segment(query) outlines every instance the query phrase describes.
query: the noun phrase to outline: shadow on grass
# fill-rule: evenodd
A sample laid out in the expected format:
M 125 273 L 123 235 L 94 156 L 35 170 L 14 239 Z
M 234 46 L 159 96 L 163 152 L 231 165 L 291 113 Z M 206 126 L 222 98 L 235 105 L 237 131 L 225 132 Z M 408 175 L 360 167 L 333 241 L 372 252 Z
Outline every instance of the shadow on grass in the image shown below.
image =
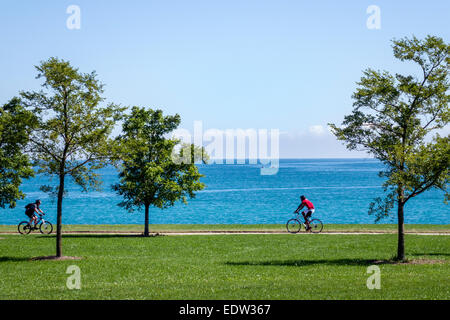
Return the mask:
M 447 253 L 411 253 L 412 256 L 450 256 L 450 253 L 446 252 Z
M 151 235 L 147 237 L 146 237 L 141 234 L 131 234 L 133 235 L 127 234 L 63 234 L 62 238 L 67 239 L 71 238 L 78 239 L 86 238 L 90 239 L 95 238 L 101 239 L 114 238 L 149 238 L 159 237 L 163 235 Z M 38 238 L 48 238 L 50 236 L 42 236 L 38 236 Z M 52 235 L 50 237 L 56 238 L 56 235 Z
M 261 261 L 253 261 L 231 262 L 226 262 L 225 265 L 236 266 L 295 266 L 302 267 L 300 266 L 321 265 L 347 266 L 367 266 L 375 264 L 388 264 L 393 262 L 389 260 L 357 259 L 320 259 L 318 260 L 283 260 Z
M 0 259 L 0 263 L 3 262 L 17 262 L 30 261 L 30 258 L 24 257 L 17 257 L 1 256 Z
M 81 260 L 81 258 L 79 257 L 72 257 L 62 256 L 64 257 L 48 256 L 36 257 L 32 258 L 26 257 L 19 257 L 1 256 L 0 259 L 0 263 L 5 262 L 10 262 L 39 261 L 46 261 L 57 260 L 61 261 L 68 260 Z

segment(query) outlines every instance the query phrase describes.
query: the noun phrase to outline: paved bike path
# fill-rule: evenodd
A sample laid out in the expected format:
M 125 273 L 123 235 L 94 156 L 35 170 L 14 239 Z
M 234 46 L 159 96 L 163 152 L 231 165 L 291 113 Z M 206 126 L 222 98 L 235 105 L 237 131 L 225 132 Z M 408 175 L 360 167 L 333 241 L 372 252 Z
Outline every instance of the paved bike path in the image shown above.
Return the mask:
M 176 231 L 172 232 L 154 232 L 150 235 L 172 236 L 195 235 L 243 235 L 252 234 L 256 235 L 273 234 L 289 234 L 288 232 L 274 231 L 191 231 L 181 232 Z M 142 235 L 142 232 L 118 231 L 64 231 L 63 235 L 67 234 L 80 235 Z M 396 232 L 380 231 L 365 232 L 347 231 L 349 232 L 341 231 L 324 231 L 319 234 L 334 235 L 373 235 L 396 234 Z M 405 234 L 412 235 L 433 235 L 450 236 L 450 232 L 405 232 Z M 11 234 L 19 234 L 16 232 L 0 232 L 0 234 L 6 235 Z M 304 234 L 313 234 L 315 233 L 305 232 L 298 232 L 297 235 Z

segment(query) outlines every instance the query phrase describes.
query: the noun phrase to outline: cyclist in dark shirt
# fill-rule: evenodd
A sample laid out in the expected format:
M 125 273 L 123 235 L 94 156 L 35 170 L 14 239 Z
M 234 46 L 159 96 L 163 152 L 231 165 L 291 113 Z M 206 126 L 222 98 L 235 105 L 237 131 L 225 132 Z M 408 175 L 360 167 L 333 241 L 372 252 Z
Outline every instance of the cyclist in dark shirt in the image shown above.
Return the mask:
M 29 204 L 25 207 L 26 209 L 25 213 L 30 219 L 29 223 L 31 227 L 34 220 L 34 223 L 33 228 L 36 228 L 37 221 L 37 217 L 35 214 L 35 212 L 39 214 L 43 214 L 43 212 L 40 208 L 41 201 L 40 200 L 36 200 L 35 203 L 31 203 Z

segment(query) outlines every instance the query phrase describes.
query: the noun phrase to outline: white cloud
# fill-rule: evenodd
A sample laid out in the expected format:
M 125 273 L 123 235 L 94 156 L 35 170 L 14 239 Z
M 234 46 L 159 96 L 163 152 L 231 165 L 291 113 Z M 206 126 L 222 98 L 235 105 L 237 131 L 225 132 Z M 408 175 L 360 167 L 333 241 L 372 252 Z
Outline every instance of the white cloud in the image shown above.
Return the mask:
M 325 130 L 323 126 L 321 125 L 314 125 L 309 127 L 309 132 L 316 135 L 321 135 L 325 133 Z
M 330 132 L 329 127 L 318 125 L 316 126 L 312 126 L 302 130 L 293 130 L 280 135 L 280 158 L 352 158 L 354 157 L 363 158 L 368 158 L 367 152 L 349 151 L 342 142 L 337 140 L 335 136 Z

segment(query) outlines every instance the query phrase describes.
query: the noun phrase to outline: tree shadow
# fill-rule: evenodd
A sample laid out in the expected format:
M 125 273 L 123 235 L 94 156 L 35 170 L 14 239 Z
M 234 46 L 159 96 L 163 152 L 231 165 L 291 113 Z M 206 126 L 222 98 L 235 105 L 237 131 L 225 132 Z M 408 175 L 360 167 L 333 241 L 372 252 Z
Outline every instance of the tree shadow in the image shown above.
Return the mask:
M 91 238 L 103 239 L 112 238 L 151 238 L 163 236 L 158 234 L 146 237 L 142 234 L 64 234 L 61 236 L 65 239 L 74 238 L 74 239 Z M 38 238 L 48 238 L 48 236 L 38 236 Z M 53 235 L 54 238 L 57 235 Z
M 437 252 L 439 253 L 411 253 L 411 255 L 416 256 L 450 256 L 450 253 L 446 252 L 447 253 L 443 253 Z
M 15 257 L 5 256 L 1 256 L 0 259 L 0 263 L 3 262 L 17 262 L 30 261 L 31 258 L 23 257 Z
M 317 260 L 281 260 L 259 261 L 252 261 L 230 262 L 226 262 L 225 265 L 236 266 L 294 266 L 298 267 L 316 265 L 322 265 L 345 266 L 367 266 L 377 264 L 390 264 L 394 262 L 390 260 L 359 259 L 319 259 Z
M 1 256 L 0 259 L 0 263 L 5 262 L 21 262 L 28 261 L 26 262 L 37 261 L 44 261 L 49 260 L 47 261 L 56 260 L 61 260 L 59 261 L 68 260 L 81 260 L 81 258 L 77 257 L 69 257 L 65 256 L 61 257 L 52 256 L 32 257 L 34 258 L 26 257 L 17 257 L 5 256 Z

